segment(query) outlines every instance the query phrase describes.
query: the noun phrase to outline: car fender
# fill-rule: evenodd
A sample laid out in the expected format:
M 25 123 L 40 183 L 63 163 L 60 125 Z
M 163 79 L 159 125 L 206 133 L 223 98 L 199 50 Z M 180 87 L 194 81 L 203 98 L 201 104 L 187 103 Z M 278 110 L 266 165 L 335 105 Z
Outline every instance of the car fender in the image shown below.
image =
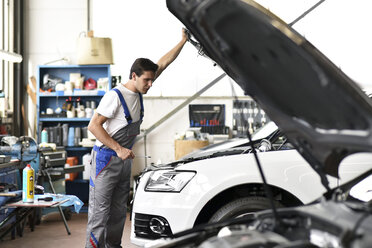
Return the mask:
M 220 157 L 217 159 L 209 159 L 185 164 L 176 168 L 179 170 L 195 170 L 197 173 L 193 180 L 183 189 L 196 201 L 192 216 L 197 216 L 205 205 L 212 199 L 222 192 L 238 185 L 253 184 L 262 184 L 262 180 L 258 168 L 254 159 L 253 154 L 247 154 L 243 155 L 239 155 Z M 326 191 L 320 184 L 313 188 L 314 180 L 320 180 L 317 174 L 309 167 L 304 159 L 294 150 L 287 150 L 285 151 L 280 151 L 261 153 L 258 154 L 262 164 L 268 184 L 289 192 L 303 203 L 307 203 L 316 199 L 322 193 Z

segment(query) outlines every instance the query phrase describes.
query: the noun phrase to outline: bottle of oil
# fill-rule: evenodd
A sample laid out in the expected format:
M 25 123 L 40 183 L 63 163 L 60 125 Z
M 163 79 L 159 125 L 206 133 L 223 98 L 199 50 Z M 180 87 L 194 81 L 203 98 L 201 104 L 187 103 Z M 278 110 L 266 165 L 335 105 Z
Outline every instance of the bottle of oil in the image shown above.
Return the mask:
M 29 163 L 24 169 L 23 172 L 23 185 L 22 198 L 23 202 L 31 203 L 34 202 L 34 184 L 35 174 L 33 169 Z

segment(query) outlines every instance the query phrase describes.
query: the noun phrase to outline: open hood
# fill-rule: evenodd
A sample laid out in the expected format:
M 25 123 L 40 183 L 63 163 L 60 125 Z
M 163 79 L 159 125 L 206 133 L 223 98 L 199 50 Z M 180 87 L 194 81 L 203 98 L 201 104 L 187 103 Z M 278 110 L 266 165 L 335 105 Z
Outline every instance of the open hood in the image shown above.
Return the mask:
M 372 106 L 370 100 L 357 85 L 311 44 L 304 38 L 280 19 L 255 2 L 248 0 L 167 0 L 167 5 L 169 9 L 190 31 L 203 47 L 206 54 L 218 64 L 237 83 L 241 86 L 245 93 L 251 96 L 286 135 L 291 142 L 302 155 L 322 177 L 326 174 L 338 177 L 338 168 L 341 160 L 352 153 L 372 150 Z

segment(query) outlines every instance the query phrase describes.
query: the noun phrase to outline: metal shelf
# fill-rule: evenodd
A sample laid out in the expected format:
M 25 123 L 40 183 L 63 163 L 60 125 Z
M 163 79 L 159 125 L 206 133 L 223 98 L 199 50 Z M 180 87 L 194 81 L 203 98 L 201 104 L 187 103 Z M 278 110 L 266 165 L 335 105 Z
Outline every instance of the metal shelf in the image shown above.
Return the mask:
M 88 122 L 92 119 L 90 118 L 63 118 L 58 117 L 54 118 L 40 118 L 39 121 L 42 122 Z
M 65 149 L 67 151 L 88 151 L 92 149 L 94 147 L 88 147 L 72 146 L 66 146 Z
M 69 93 L 62 91 L 51 92 L 47 92 L 39 93 L 39 97 L 96 97 L 102 97 L 105 93 L 105 91 L 103 90 L 76 90 L 74 91 Z

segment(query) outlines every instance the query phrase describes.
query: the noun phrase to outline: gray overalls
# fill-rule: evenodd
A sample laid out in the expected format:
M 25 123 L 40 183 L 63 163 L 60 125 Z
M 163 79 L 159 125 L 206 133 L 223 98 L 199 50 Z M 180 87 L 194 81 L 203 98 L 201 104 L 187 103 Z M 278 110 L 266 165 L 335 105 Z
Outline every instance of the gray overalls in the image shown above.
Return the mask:
M 90 173 L 90 180 L 89 203 L 88 218 L 86 247 L 103 248 L 120 247 L 126 216 L 127 204 L 130 188 L 130 180 L 132 159 L 123 160 L 117 156 L 116 152 L 104 146 L 99 147 L 94 146 L 92 153 L 92 163 Z M 132 123 L 132 119 L 130 115 L 129 110 L 120 91 L 116 89 L 113 89 L 118 95 L 124 110 L 128 125 L 117 132 L 111 137 L 122 146 L 126 148 L 131 149 L 134 143 L 136 137 L 139 133 L 141 124 L 143 117 L 143 102 L 142 95 L 139 93 L 141 105 L 141 116 L 139 121 Z

